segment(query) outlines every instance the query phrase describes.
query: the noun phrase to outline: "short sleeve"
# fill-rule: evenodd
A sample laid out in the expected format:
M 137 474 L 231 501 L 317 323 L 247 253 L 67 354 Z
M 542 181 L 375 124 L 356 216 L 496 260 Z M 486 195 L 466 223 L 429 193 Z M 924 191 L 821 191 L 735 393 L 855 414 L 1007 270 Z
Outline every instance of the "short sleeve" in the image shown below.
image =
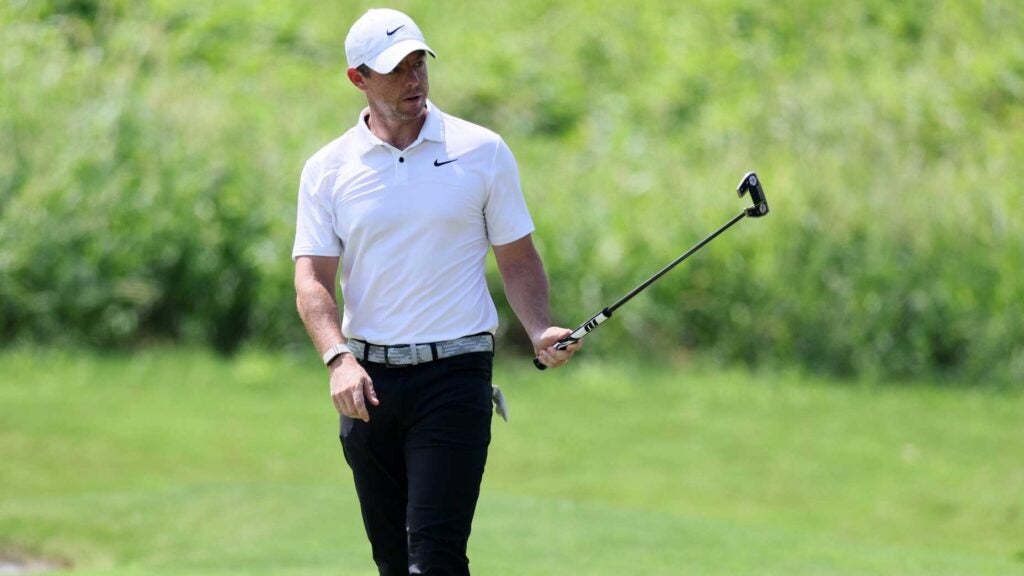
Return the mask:
M 334 217 L 330 191 L 323 189 L 322 171 L 315 163 L 307 162 L 301 174 L 298 194 L 296 231 L 292 255 L 293 259 L 303 256 L 341 256 L 342 252 L 341 242 L 334 230 L 333 221 Z
M 484 212 L 486 221 L 488 241 L 493 245 L 503 245 L 519 239 L 534 231 L 534 225 L 521 189 L 516 161 L 511 151 L 503 140 L 498 139 L 491 171 L 491 180 Z

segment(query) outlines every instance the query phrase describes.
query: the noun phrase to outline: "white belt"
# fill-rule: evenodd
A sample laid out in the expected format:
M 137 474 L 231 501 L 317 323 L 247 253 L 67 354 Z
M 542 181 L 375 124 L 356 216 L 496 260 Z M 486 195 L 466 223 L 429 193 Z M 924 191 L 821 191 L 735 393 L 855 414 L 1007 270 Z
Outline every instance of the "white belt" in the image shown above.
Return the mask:
M 347 342 L 347 347 L 357 359 L 389 366 L 410 366 L 472 352 L 492 352 L 494 348 L 493 334 L 485 333 L 440 342 L 421 344 L 387 345 L 378 345 L 350 338 Z

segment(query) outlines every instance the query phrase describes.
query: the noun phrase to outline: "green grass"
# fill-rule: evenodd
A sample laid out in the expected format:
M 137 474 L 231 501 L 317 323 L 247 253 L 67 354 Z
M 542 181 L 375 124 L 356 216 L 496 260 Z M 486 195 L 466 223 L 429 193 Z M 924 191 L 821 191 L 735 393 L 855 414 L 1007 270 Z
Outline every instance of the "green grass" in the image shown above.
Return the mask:
M 495 435 L 471 547 L 472 564 L 477 574 L 893 574 L 948 575 L 1024 574 L 1024 397 L 1017 394 L 907 385 L 895 387 L 821 381 L 790 374 L 755 374 L 704 367 L 623 365 L 584 355 L 570 369 L 539 374 L 525 361 L 502 363 L 495 376 L 511 401 L 511 423 L 494 422 Z M 228 361 L 202 352 L 171 350 L 107 357 L 71 352 L 17 350 L 0 353 L 0 548 L 72 561 L 74 574 L 117 576 L 140 574 L 374 574 L 350 481 L 336 438 L 336 421 L 316 359 L 248 352 Z

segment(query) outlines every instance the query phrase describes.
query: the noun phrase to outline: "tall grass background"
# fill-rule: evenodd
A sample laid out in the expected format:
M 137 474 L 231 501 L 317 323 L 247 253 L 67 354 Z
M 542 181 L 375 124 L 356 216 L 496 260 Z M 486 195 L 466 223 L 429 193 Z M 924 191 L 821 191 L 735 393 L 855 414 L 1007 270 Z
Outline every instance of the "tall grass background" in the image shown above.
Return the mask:
M 754 365 L 795 364 L 817 371 L 867 377 L 941 377 L 969 385 L 1024 382 L 1024 201 L 1024 6 L 1013 1 L 827 3 L 814 0 L 622 3 L 529 1 L 492 3 L 403 1 L 390 4 L 414 16 L 440 58 L 430 61 L 431 98 L 441 109 L 501 132 L 516 154 L 552 287 L 552 307 L 559 322 L 571 327 L 610 303 L 743 208 L 732 192 L 742 173 L 755 168 L 764 182 L 772 213 L 763 220 L 743 222 L 621 310 L 619 316 L 587 340 L 590 353 L 677 356 L 694 352 Z M 365 100 L 345 79 L 343 39 L 350 23 L 372 4 L 274 0 L 189 3 L 166 0 L 13 0 L 0 7 L 0 340 L 130 348 L 154 342 L 206 343 L 228 353 L 241 346 L 308 347 L 294 308 L 291 254 L 298 175 L 304 159 L 352 125 Z M 501 343 L 522 351 L 523 337 L 504 301 L 493 264 L 489 273 L 503 319 Z

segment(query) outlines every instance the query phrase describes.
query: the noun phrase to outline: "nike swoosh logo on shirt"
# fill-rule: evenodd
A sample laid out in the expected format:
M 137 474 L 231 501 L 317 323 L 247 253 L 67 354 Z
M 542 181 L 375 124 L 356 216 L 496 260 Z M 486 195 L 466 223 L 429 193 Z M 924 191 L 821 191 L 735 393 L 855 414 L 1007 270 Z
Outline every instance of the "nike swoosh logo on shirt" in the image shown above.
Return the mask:
M 437 159 L 435 159 L 434 164 L 435 167 L 439 167 L 456 161 L 459 159 L 457 158 L 449 160 L 442 162 L 441 162 Z
M 392 30 L 386 30 L 386 32 L 387 36 L 391 36 L 397 32 L 406 25 L 402 25 Z

